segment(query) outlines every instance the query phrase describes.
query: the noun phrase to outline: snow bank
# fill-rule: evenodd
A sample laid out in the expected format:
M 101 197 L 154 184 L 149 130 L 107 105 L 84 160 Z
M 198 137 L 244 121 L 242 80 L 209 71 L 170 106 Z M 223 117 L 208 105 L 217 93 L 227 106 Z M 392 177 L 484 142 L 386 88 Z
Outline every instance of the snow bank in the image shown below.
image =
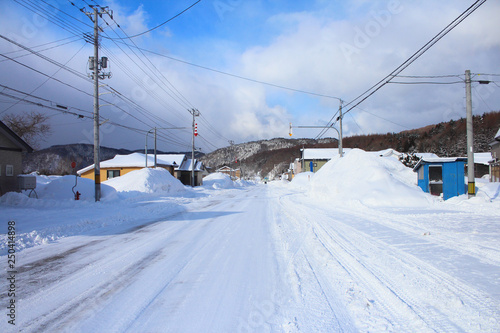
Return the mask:
M 331 201 L 343 202 L 347 201 L 358 202 L 368 206 L 384 206 L 405 207 L 426 206 L 433 200 L 416 185 L 416 174 L 393 157 L 380 157 L 358 149 L 353 149 L 342 158 L 336 157 L 323 166 L 312 179 L 309 194 L 314 197 Z
M 295 176 L 290 183 L 290 187 L 300 189 L 307 189 L 311 185 L 311 181 L 314 175 L 314 173 L 310 172 L 304 172 L 296 175 Z
M 213 173 L 203 178 L 203 186 L 215 189 L 230 189 L 235 187 L 235 184 L 231 179 L 229 175 L 222 173 Z
M 445 201 L 446 204 L 453 205 L 483 205 L 493 203 L 495 207 L 500 208 L 500 182 L 489 182 L 489 178 L 475 178 L 476 186 L 476 196 L 469 199 L 467 194 L 456 197 L 451 198 Z
M 156 193 L 160 194 L 171 193 L 176 193 L 186 191 L 185 186 L 177 179 L 170 174 L 170 172 L 163 168 L 158 168 L 154 169 L 150 168 L 145 168 L 130 172 L 122 176 L 107 180 L 103 184 L 114 189 L 122 195 L 126 193 L 131 194 L 135 192 L 144 193 Z

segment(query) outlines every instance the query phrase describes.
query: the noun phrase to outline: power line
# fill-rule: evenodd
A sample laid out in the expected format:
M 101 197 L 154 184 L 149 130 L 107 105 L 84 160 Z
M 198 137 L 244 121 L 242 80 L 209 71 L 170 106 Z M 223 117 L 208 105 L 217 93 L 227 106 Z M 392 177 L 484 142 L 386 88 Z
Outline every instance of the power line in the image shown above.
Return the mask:
M 465 82 L 463 81 L 444 82 L 420 81 L 421 82 L 405 82 L 395 81 L 391 81 L 386 83 L 393 84 L 409 85 L 422 84 L 430 84 L 443 85 L 458 84 L 462 84 Z
M 485 0 L 478 0 L 442 30 L 434 37 L 392 72 L 362 94 L 357 97 L 346 105 L 347 106 L 352 105 L 356 100 L 360 100 L 344 112 L 347 113 L 367 99 L 392 80 L 392 78 L 400 73 L 409 66 L 440 40 L 482 5 L 487 1 Z
M 367 90 L 345 105 L 351 107 L 344 113 L 344 115 L 348 113 L 378 91 L 387 84 L 395 77 L 408 67 L 445 36 L 482 5 L 487 1 L 485 0 L 478 0 L 450 23 L 428 42 L 393 71 Z M 329 124 L 333 121 L 333 117 L 329 120 Z M 320 136 L 319 134 L 316 139 Z
M 141 33 L 135 35 L 129 36 L 122 38 L 116 38 L 104 37 L 102 38 L 115 39 L 130 39 L 143 35 L 156 29 L 162 26 L 178 17 L 193 7 L 200 2 L 202 1 L 200 0 L 197 1 L 188 7 L 169 19 L 155 27 Z M 121 27 L 118 25 L 117 23 L 118 27 Z
M 169 56 L 153 51 L 142 48 L 139 49 L 161 57 L 167 58 L 171 60 L 189 65 L 195 67 L 214 72 L 220 74 L 251 82 L 265 85 L 285 90 L 297 92 L 314 96 L 327 98 L 339 100 L 341 98 L 333 96 L 292 88 L 276 84 L 258 80 L 227 72 L 200 65 L 190 62 L 179 59 Z

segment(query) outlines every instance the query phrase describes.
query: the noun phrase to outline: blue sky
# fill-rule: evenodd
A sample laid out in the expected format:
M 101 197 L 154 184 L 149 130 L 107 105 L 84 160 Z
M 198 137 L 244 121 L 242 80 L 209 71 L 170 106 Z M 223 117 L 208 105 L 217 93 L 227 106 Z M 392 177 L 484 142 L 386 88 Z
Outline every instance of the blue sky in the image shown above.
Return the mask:
M 347 103 L 391 72 L 474 2 L 470 0 L 377 1 L 355 0 L 348 1 L 220 0 L 204 0 L 172 21 L 149 33 L 126 41 L 131 47 L 111 38 L 131 36 L 155 27 L 193 4 L 195 0 L 165 1 L 135 1 L 113 0 L 98 3 L 113 10 L 115 20 L 124 32 L 106 16 L 100 54 L 109 58 L 112 78 L 103 81 L 127 100 L 111 94 L 102 95 L 101 115 L 106 122 L 101 133 L 102 145 L 119 148 L 139 149 L 144 146 L 145 132 L 154 127 L 189 127 L 191 123 L 190 107 L 198 109 L 203 115 L 197 120 L 200 136 L 196 145 L 206 152 L 228 145 L 229 140 L 240 142 L 288 136 L 288 125 L 325 125 L 338 109 L 339 100 L 316 95 L 338 97 Z M 89 18 L 79 10 L 96 2 L 88 0 L 65 1 L 61 0 L 8 0 L 0 16 L 0 33 L 79 73 L 88 74 L 87 61 L 94 49 L 82 37 L 83 32 L 91 32 Z M 409 85 L 389 84 L 344 117 L 344 135 L 397 132 L 465 116 L 465 84 L 435 85 Z M 462 75 L 454 78 L 443 78 L 436 81 L 461 81 L 466 68 L 475 73 L 500 74 L 498 63 L 500 52 L 500 3 L 488 1 L 401 74 L 408 75 Z M 7 86 L 2 91 L 13 95 L 11 88 L 69 107 L 73 112 L 92 111 L 92 83 L 15 46 L 4 39 L 0 39 L 0 53 L 14 59 L 0 58 L 0 84 Z M 40 145 L 92 142 L 92 121 L 2 96 L 0 106 L 0 114 L 37 110 L 49 114 L 54 132 Z M 500 110 L 499 82 L 485 86 L 473 85 L 474 114 Z M 172 151 L 189 150 L 190 138 L 188 130 L 162 130 L 159 149 Z M 317 137 L 318 130 L 294 130 L 294 137 Z M 313 95 L 271 86 L 275 85 L 318 94 Z M 36 46 L 64 39 L 68 39 L 50 45 L 51 49 Z M 500 81 L 500 77 L 483 75 L 483 79 Z M 402 78 L 394 81 L 416 81 Z

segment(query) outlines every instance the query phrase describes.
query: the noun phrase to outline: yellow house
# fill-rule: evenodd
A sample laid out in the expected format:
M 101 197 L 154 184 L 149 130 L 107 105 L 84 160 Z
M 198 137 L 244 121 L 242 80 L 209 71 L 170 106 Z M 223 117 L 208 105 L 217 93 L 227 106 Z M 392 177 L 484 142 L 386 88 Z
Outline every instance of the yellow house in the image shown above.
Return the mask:
M 134 153 L 127 155 L 117 155 L 112 159 L 100 162 L 101 180 L 105 180 L 121 176 L 135 170 L 139 170 L 146 167 L 146 155 L 139 153 Z M 167 169 L 174 176 L 174 171 L 185 159 L 185 154 L 179 154 L 165 155 L 161 154 L 157 156 L 157 167 L 161 167 Z M 77 174 L 84 178 L 94 179 L 94 164 L 91 165 L 76 172 Z M 154 167 L 154 155 L 148 155 L 147 160 L 147 167 Z

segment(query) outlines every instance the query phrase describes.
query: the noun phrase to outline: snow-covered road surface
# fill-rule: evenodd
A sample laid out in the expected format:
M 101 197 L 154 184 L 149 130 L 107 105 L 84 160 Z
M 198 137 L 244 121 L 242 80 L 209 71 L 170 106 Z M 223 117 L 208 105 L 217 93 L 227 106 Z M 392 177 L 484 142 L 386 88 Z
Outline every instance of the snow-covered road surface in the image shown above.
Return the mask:
M 18 253 L 18 301 L 16 327 L 11 327 L 5 318 L 0 321 L 0 331 L 45 332 L 389 332 L 500 332 L 500 260 L 498 212 L 465 208 L 455 209 L 379 209 L 323 203 L 280 183 L 220 191 L 215 195 L 185 199 L 186 211 L 174 211 L 155 222 L 135 223 L 133 228 L 60 238 L 57 242 L 28 248 Z M 5 292 L 3 287 L 1 307 L 6 309 Z M 5 280 L 5 270 L 0 279 Z

